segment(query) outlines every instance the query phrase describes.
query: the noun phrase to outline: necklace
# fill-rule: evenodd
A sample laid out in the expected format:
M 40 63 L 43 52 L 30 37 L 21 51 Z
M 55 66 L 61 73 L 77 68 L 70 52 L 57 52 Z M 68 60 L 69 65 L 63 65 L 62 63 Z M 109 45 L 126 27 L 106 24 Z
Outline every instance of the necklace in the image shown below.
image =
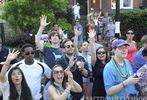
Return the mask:
M 126 65 L 126 62 L 124 61 L 125 70 L 125 74 L 123 74 L 119 67 L 118 63 L 116 62 L 114 58 L 112 58 L 113 66 L 114 64 L 115 69 L 122 78 L 127 78 L 129 73 L 128 68 Z

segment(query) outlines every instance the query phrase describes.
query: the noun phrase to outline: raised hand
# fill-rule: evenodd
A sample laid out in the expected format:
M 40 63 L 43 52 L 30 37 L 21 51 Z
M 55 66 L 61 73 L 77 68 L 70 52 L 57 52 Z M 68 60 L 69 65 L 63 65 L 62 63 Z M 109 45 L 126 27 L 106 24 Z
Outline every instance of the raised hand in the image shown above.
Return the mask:
M 89 38 L 94 38 L 96 36 L 96 32 L 93 28 L 92 30 L 89 30 L 88 34 Z
M 70 70 L 74 65 L 77 60 L 76 60 L 74 56 L 72 56 L 69 61 L 69 65 L 68 66 L 65 70 L 65 71 L 69 70 L 70 72 Z
M 16 52 L 14 48 L 11 53 L 10 49 L 9 48 L 9 53 L 7 57 L 6 61 L 11 61 L 18 57 L 18 54 L 21 53 L 17 50 Z
M 71 71 L 67 70 L 66 72 L 65 70 L 65 73 L 68 77 L 67 83 L 68 87 L 72 87 L 73 85 L 73 73 L 72 75 Z
M 74 32 L 75 36 L 79 36 L 80 35 L 80 31 L 75 28 L 74 27 Z
M 64 32 L 64 31 L 60 26 L 59 28 L 59 34 L 63 34 Z
M 40 26 L 43 26 L 44 27 L 48 25 L 49 24 L 51 23 L 49 21 L 47 24 L 47 16 L 43 15 L 40 17 Z
M 81 61 L 78 61 L 77 63 L 79 67 L 78 67 L 80 71 L 84 69 L 85 61 L 84 63 L 81 59 Z

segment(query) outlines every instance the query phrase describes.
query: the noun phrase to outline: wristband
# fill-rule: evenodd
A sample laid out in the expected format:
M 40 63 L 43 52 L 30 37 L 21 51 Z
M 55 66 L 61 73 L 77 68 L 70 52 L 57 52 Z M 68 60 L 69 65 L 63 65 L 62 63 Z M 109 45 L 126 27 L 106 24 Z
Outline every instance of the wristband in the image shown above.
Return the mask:
M 125 87 L 125 86 L 123 82 L 121 82 L 123 87 L 124 89 Z

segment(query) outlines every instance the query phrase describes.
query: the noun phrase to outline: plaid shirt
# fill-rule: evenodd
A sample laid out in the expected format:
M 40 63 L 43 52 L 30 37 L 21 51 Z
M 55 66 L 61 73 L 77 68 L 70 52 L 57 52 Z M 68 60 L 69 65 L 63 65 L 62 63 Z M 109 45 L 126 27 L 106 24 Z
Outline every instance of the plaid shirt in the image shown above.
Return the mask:
M 143 93 L 146 92 L 147 92 L 147 63 L 141 67 L 137 72 L 138 75 L 138 73 L 142 74 L 141 77 L 141 79 L 139 83 L 141 90 Z

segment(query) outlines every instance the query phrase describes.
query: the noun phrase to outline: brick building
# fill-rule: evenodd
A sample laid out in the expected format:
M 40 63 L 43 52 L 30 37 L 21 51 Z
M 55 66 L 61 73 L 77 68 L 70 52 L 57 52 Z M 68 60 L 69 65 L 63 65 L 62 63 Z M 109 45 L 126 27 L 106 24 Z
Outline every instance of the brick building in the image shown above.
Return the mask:
M 81 7 L 81 14 L 87 14 L 90 10 L 90 8 L 92 8 L 96 11 L 102 10 L 103 11 L 113 11 L 115 8 L 116 0 L 69 0 L 69 4 L 72 5 L 76 4 L 76 2 L 80 2 L 79 3 Z M 120 0 L 120 9 L 133 9 L 143 7 L 147 7 L 147 0 Z

